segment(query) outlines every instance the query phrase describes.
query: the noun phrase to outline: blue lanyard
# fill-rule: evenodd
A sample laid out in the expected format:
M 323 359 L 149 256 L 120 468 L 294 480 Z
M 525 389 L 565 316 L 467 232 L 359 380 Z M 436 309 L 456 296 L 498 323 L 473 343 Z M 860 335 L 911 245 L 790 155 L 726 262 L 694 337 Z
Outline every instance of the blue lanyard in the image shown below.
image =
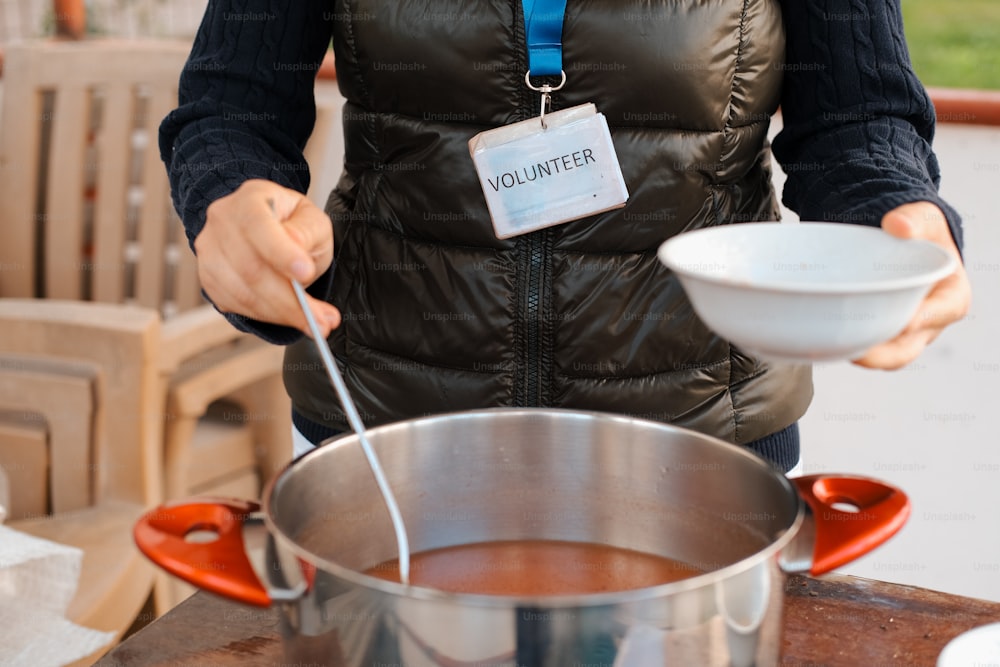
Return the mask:
M 527 41 L 529 71 L 531 76 L 559 75 L 562 71 L 562 29 L 567 0 L 522 0 Z

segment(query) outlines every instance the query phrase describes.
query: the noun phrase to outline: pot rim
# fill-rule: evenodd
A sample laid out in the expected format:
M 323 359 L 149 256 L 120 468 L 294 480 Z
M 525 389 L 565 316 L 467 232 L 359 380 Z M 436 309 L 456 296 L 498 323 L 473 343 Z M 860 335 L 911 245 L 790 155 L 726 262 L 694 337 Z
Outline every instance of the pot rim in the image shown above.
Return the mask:
M 779 479 L 789 498 L 796 503 L 795 517 L 791 524 L 765 547 L 751 555 L 728 566 L 662 585 L 613 592 L 552 596 L 510 596 L 448 592 L 432 588 L 402 584 L 371 576 L 319 556 L 300 545 L 277 525 L 272 516 L 271 505 L 275 488 L 290 471 L 322 453 L 321 445 L 293 461 L 269 481 L 262 497 L 261 509 L 267 529 L 274 538 L 300 559 L 319 569 L 354 585 L 399 597 L 481 607 L 508 608 L 526 607 L 577 608 L 638 603 L 703 588 L 747 571 L 774 557 L 796 537 L 805 519 L 805 503 L 788 478 L 748 450 L 715 437 L 673 425 L 620 414 L 559 408 L 514 408 L 500 407 L 444 413 L 394 422 L 365 430 L 367 435 L 407 428 L 411 425 L 460 417 L 481 418 L 496 414 L 515 416 L 559 413 L 614 422 L 639 423 L 695 436 L 716 447 L 726 447 L 728 455 L 745 457 L 764 472 Z M 346 433 L 334 437 L 340 447 L 357 440 L 357 434 Z

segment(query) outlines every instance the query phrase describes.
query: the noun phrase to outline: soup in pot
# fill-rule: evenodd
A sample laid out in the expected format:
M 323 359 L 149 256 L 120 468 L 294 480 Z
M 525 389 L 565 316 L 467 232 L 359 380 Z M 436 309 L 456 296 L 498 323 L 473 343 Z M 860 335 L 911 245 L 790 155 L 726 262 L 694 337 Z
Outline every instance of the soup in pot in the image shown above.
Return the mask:
M 411 554 L 410 581 L 412 585 L 459 593 L 511 596 L 546 596 L 573 595 L 615 592 L 661 585 L 702 574 L 704 570 L 692 565 L 660 556 L 601 544 L 545 540 L 519 540 L 470 543 Z M 395 582 L 400 582 L 398 558 L 378 564 L 364 572 L 368 575 Z

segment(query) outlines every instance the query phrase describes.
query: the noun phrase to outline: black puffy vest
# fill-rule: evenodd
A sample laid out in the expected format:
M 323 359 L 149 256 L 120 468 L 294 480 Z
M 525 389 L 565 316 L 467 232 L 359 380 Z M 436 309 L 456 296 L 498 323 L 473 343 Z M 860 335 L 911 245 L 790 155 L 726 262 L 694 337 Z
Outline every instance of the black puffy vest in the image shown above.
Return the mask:
M 656 260 L 656 249 L 668 237 L 698 227 L 777 218 L 778 209 L 770 182 L 767 124 L 779 101 L 784 57 L 783 29 L 777 0 L 659 1 L 569 0 L 563 29 L 565 87 L 553 95 L 554 110 L 592 101 L 607 117 L 630 196 L 626 208 L 510 239 L 496 239 L 466 144 L 475 133 L 538 114 L 539 97 L 524 84 L 527 60 L 521 3 L 515 0 L 406 2 L 395 0 L 334 1 L 334 50 L 339 84 L 344 97 L 345 172 L 327 207 L 335 225 L 336 259 L 333 300 L 345 319 L 329 340 L 367 426 L 421 415 L 492 406 L 544 406 L 616 412 L 674 423 L 743 444 L 781 429 L 803 415 L 813 394 L 808 366 L 771 366 L 748 356 L 711 333 L 695 315 L 677 280 Z M 346 425 L 310 340 L 287 349 L 285 380 L 296 409 L 310 420 L 345 429 Z

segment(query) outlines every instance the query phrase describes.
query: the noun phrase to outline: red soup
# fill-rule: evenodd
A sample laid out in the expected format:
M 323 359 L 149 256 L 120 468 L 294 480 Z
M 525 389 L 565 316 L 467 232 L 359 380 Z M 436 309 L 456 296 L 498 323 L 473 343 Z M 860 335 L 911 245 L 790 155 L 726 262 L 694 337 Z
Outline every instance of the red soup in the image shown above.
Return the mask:
M 629 590 L 659 585 L 695 576 L 704 572 L 695 566 L 660 556 L 600 544 L 542 540 L 517 540 L 465 544 L 411 554 L 410 581 L 412 585 L 437 589 L 450 592 L 513 596 L 550 596 L 588 594 Z M 396 582 L 400 582 L 398 559 L 392 559 L 366 570 L 365 574 Z

